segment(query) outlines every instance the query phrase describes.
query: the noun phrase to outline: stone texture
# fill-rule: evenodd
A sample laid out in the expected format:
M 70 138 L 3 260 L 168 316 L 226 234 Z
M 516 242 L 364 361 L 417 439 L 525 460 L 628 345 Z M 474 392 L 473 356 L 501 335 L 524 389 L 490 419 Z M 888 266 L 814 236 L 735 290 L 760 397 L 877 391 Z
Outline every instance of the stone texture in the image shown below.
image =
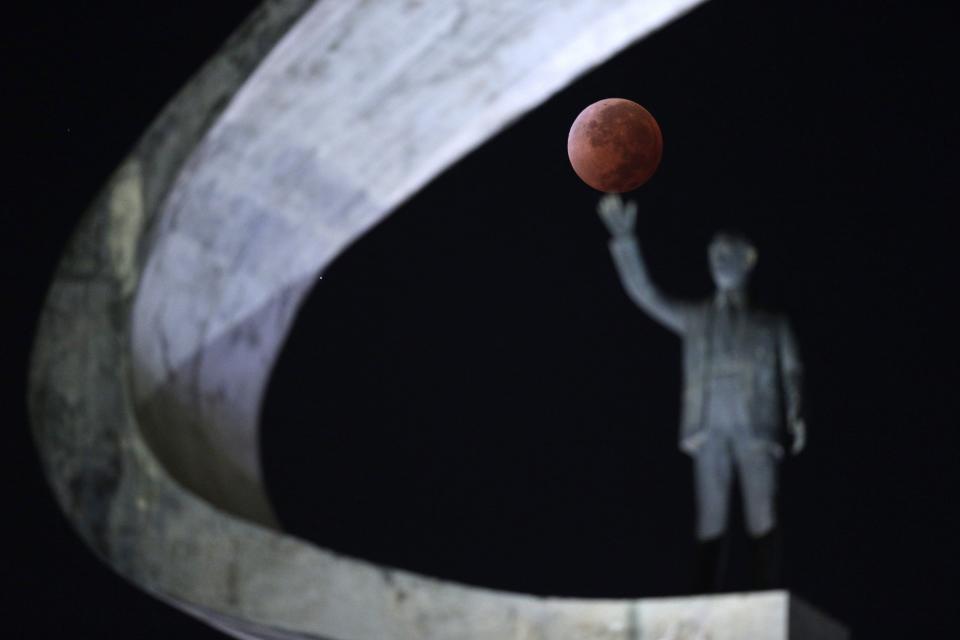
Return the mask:
M 842 626 L 784 590 L 754 593 L 651 599 L 640 600 L 636 607 L 635 637 L 662 640 L 845 640 L 850 636 Z
M 42 462 L 59 502 L 78 532 L 100 557 L 143 589 L 239 638 L 418 639 L 642 638 L 643 606 L 630 601 L 584 601 L 495 592 L 416 576 L 322 550 L 277 531 L 260 480 L 256 447 L 257 412 L 268 373 L 301 297 L 325 264 L 438 172 L 575 77 L 695 3 L 691 1 L 475 0 L 446 3 L 268 1 L 162 113 L 83 218 L 56 274 L 40 321 L 31 365 L 29 407 Z

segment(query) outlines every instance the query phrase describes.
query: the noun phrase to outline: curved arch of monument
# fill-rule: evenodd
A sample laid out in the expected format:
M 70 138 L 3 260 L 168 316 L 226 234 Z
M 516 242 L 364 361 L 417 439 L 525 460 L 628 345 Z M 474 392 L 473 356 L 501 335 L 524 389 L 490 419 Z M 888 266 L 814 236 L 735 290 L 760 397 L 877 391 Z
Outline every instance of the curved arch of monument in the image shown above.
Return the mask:
M 584 72 L 691 7 L 700 0 L 463 0 L 447 2 L 335 0 L 266 1 L 158 117 L 85 214 L 58 268 L 41 318 L 32 358 L 29 401 L 34 434 L 47 475 L 64 512 L 93 551 L 132 583 L 238 638 L 416 639 L 631 638 L 635 602 L 532 597 L 449 583 L 348 558 L 286 535 L 278 528 L 263 487 L 257 452 L 258 413 L 268 375 L 300 301 L 325 265 L 445 168 Z

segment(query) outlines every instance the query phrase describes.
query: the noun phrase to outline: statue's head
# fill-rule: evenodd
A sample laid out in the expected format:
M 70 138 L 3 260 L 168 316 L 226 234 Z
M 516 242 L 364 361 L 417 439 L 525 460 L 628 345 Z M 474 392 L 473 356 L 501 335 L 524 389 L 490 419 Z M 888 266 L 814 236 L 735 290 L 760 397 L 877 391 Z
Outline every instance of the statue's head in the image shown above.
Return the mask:
M 709 244 L 708 255 L 710 268 L 713 279 L 717 287 L 722 290 L 728 290 L 744 287 L 757 260 L 757 250 L 750 241 L 740 234 L 729 232 L 718 232 Z

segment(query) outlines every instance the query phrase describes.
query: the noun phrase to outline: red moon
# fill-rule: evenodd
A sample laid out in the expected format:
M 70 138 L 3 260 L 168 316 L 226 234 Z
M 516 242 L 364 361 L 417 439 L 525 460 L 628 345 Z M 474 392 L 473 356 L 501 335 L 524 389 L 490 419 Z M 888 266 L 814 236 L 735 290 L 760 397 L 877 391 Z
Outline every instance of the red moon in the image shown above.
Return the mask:
M 660 162 L 662 151 L 662 136 L 658 123 L 644 107 L 632 101 L 619 98 L 610 98 L 595 102 L 582 111 L 574 121 L 568 136 L 568 156 L 575 172 L 588 185 L 599 191 L 621 193 L 635 189 L 645 183 L 655 172 Z

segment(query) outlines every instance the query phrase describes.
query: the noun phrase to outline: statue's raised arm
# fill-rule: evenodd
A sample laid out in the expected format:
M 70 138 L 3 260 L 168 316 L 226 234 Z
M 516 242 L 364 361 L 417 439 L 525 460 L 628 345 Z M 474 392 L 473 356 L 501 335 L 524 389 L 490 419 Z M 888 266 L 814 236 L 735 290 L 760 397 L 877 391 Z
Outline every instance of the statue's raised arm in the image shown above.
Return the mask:
M 661 293 L 650 278 L 637 241 L 634 235 L 634 229 L 636 217 L 636 202 L 630 201 L 625 203 L 617 194 L 606 194 L 598 204 L 597 211 L 611 233 L 610 250 L 622 283 L 630 298 L 649 315 L 669 329 L 681 335 L 686 331 L 687 319 L 691 307 L 689 303 L 673 299 Z

